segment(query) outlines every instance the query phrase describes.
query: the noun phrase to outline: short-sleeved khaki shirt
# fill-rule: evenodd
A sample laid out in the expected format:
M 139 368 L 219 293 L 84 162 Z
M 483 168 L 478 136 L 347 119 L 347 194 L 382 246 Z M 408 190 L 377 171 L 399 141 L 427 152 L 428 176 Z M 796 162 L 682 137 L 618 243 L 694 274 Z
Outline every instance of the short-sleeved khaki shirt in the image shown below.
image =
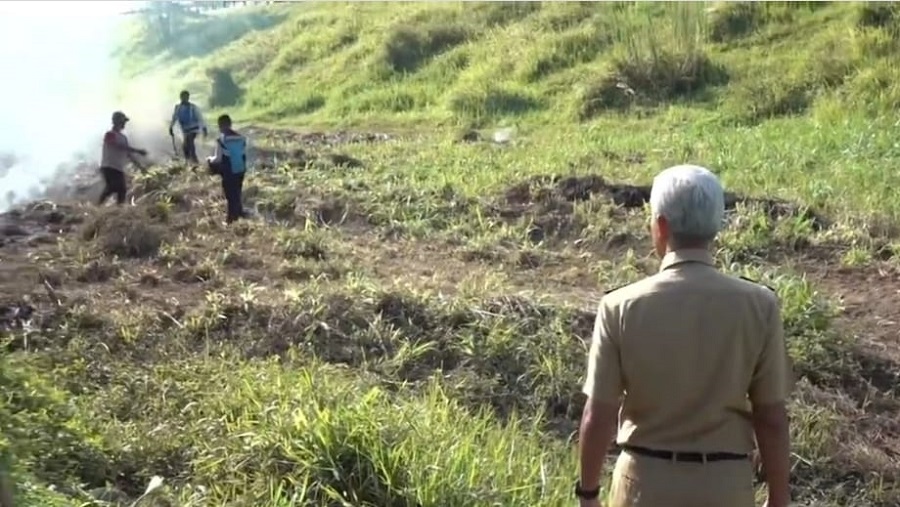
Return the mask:
M 598 401 L 618 403 L 623 395 L 617 443 L 662 450 L 745 453 L 752 451 L 754 444 L 750 415 L 751 404 L 769 404 L 786 400 L 793 386 L 790 360 L 787 354 L 778 300 L 774 292 L 765 286 L 725 274 L 716 269 L 711 254 L 705 250 L 681 250 L 665 255 L 658 273 L 641 281 L 607 293 L 600 302 L 589 357 L 583 393 Z

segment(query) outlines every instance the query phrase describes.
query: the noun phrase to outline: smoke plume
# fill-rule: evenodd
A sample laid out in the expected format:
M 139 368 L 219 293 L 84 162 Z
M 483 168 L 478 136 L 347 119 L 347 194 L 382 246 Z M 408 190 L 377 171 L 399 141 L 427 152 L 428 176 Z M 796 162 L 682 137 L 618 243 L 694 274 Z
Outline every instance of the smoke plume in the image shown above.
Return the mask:
M 85 171 L 88 167 L 95 169 L 99 160 L 103 133 L 109 128 L 112 111 L 122 110 L 132 119 L 126 131 L 134 144 L 152 150 L 149 159 L 158 159 L 171 154 L 171 143 L 165 135 L 166 123 L 173 103 L 149 77 L 137 82 L 120 80 L 119 63 L 113 55 L 128 17 L 121 14 L 141 2 L 37 1 L 0 1 L 0 66 L 5 72 L 0 112 L 0 211 L 44 195 L 50 186 L 68 186 L 78 172 L 97 179 L 96 171 Z

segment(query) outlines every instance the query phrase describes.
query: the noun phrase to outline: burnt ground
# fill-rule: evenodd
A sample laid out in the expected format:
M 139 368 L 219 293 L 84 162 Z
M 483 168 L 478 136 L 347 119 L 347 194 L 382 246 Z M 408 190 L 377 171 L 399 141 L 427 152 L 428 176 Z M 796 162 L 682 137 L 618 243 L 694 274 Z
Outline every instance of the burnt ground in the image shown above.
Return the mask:
M 599 175 L 577 176 L 552 175 L 538 176 L 512 186 L 506 192 L 502 201 L 496 208 L 502 216 L 518 217 L 531 206 L 540 205 L 550 212 L 557 211 L 564 214 L 572 214 L 573 203 L 589 200 L 598 195 L 606 196 L 616 205 L 627 209 L 640 208 L 649 202 L 651 187 L 647 185 L 633 185 L 625 183 L 609 182 Z M 809 221 L 813 230 L 818 231 L 829 227 L 829 222 L 823 215 L 785 200 L 744 196 L 726 191 L 725 206 L 727 211 L 733 211 L 739 205 L 762 207 L 770 218 L 799 217 Z
M 445 245 L 407 240 L 385 242 L 382 234 L 360 234 L 366 227 L 365 221 L 353 221 L 354 236 L 350 238 L 362 250 L 370 250 L 378 272 L 387 278 L 416 276 L 443 281 L 444 289 L 457 285 L 462 274 L 483 271 L 486 276 L 498 269 L 505 272 L 506 278 L 522 291 L 535 290 L 533 280 L 537 277 L 555 288 L 548 296 L 564 301 L 596 299 L 602 288 L 596 287 L 593 278 L 582 276 L 588 265 L 572 257 L 554 257 L 551 262 L 514 263 L 504 266 L 483 262 L 469 255 L 457 253 Z M 859 336 L 874 348 L 880 348 L 895 359 L 900 359 L 900 309 L 893 303 L 900 294 L 900 275 L 882 263 L 865 268 L 843 268 L 833 256 L 822 255 L 822 249 L 803 253 L 791 260 L 797 271 L 808 273 L 822 289 L 844 301 L 846 308 L 842 321 L 849 331 Z M 599 176 L 573 177 L 551 175 L 536 178 L 511 186 L 501 197 L 485 204 L 485 208 L 503 218 L 514 219 L 532 212 L 537 227 L 571 219 L 574 203 L 597 198 L 606 199 L 623 208 L 639 208 L 649 200 L 649 187 L 609 182 Z M 52 248 L 58 236 L 82 230 L 82 224 L 91 211 L 83 203 L 100 191 L 96 182 L 86 178 L 80 181 L 76 195 L 82 203 L 55 204 L 51 201 L 37 202 L 0 215 L 0 256 L 3 266 L 28 264 L 27 257 L 31 249 Z M 788 216 L 804 216 L 820 227 L 826 227 L 829 220 L 815 212 L 781 200 L 729 195 L 728 208 L 733 209 L 738 202 L 763 206 L 773 218 Z M 20 280 L 7 280 L 8 270 L 0 283 L 7 286 L 9 295 L 16 292 L 8 283 L 18 284 Z M 609 255 L 620 253 L 622 248 L 612 248 Z M 593 258 L 604 256 L 602 249 Z
M 276 271 L 279 260 L 268 245 L 254 245 L 244 258 L 228 257 L 220 265 L 208 267 L 197 260 L 211 245 L 189 241 L 182 255 L 184 264 L 169 268 L 138 251 L 145 247 L 155 255 L 159 243 L 145 244 L 120 251 L 123 261 L 116 263 L 94 259 L 82 265 L 51 265 L 58 253 L 57 238 L 87 238 L 85 230 L 98 226 L 97 211 L 83 202 L 98 191 L 95 174 L 60 192 L 59 205 L 50 201 L 36 202 L 0 216 L 0 330 L 25 327 L 36 314 L 53 315 L 64 301 L 78 301 L 87 294 L 115 298 L 111 282 L 123 273 L 132 274 L 137 283 L 130 289 L 143 304 L 164 307 L 171 294 L 177 293 L 181 299 L 203 299 L 209 284 L 223 283 L 221 277 L 279 286 L 279 278 L 301 280 L 316 273 Z M 343 269 L 365 270 L 391 286 L 407 284 L 452 294 L 469 281 L 501 278 L 506 291 L 553 302 L 579 305 L 588 315 L 604 289 L 587 273 L 598 258 L 614 258 L 622 252 L 620 247 L 601 248 L 587 258 L 560 245 L 544 261 L 491 263 L 467 254 L 453 245 L 405 238 L 386 239 L 383 233 L 364 221 L 355 221 L 345 227 L 335 221 L 345 255 L 350 255 L 349 266 L 320 268 L 339 278 Z M 900 422 L 891 419 L 900 407 L 889 395 L 898 395 L 900 361 L 900 273 L 886 261 L 859 268 L 842 268 L 837 258 L 817 249 L 790 258 L 793 269 L 808 276 L 822 292 L 842 302 L 844 308 L 836 322 L 837 331 L 857 343 L 851 359 L 861 366 L 857 373 L 872 389 L 861 388 L 858 377 L 845 379 L 849 399 L 847 409 L 860 422 L 859 434 L 872 441 L 887 454 L 900 458 Z M 610 182 L 597 175 L 583 177 L 548 175 L 513 185 L 503 194 L 481 202 L 485 210 L 509 221 L 532 215 L 539 230 L 532 239 L 541 239 L 551 234 L 577 233 L 579 229 L 571 217 L 576 204 L 600 199 L 629 210 L 642 207 L 649 199 L 649 187 Z M 828 227 L 829 220 L 814 211 L 781 200 L 729 195 L 727 207 L 733 209 L 739 204 L 761 206 L 772 219 L 802 216 L 819 229 Z M 384 139 L 361 136 L 355 140 L 337 136 L 326 142 L 324 134 L 307 135 L 305 146 L 285 140 L 294 154 L 347 142 L 376 142 Z M 300 252 L 314 260 L 329 263 L 334 254 L 326 247 Z M 194 223 L 198 209 L 187 206 L 176 211 L 185 215 L 179 222 Z M 137 217 L 124 215 L 124 226 Z M 776 265 L 785 259 L 772 257 L 769 262 Z M 652 261 L 647 261 L 647 272 L 653 271 Z M 179 314 L 173 311 L 168 318 L 179 319 Z M 110 251 L 121 246 L 109 243 Z
M 537 242 L 553 234 L 562 235 L 580 232 L 572 211 L 577 204 L 597 199 L 606 200 L 625 210 L 643 207 L 649 201 L 650 187 L 609 181 L 599 175 L 573 176 L 551 174 L 531 178 L 511 186 L 500 196 L 484 200 L 481 204 L 487 212 L 507 220 L 514 220 L 530 214 L 534 219 L 534 227 L 529 237 Z M 852 328 L 870 338 L 873 343 L 900 342 L 898 334 L 899 311 L 890 303 L 900 288 L 897 274 L 884 268 L 870 267 L 855 269 L 841 268 L 827 247 L 803 252 L 791 259 L 798 271 L 812 273 L 817 283 L 831 293 L 841 296 L 847 303 L 847 320 L 857 322 Z M 76 177 L 52 189 L 52 195 L 60 205 L 49 200 L 30 204 L 0 215 L 0 255 L 8 266 L 12 256 L 25 255 L 28 249 L 53 244 L 56 237 L 76 230 L 90 212 L 84 204 L 95 198 L 102 186 L 95 171 L 81 168 Z M 433 273 L 448 265 L 444 279 L 455 280 L 472 264 L 484 264 L 470 255 L 448 255 L 446 246 L 413 241 L 384 243 L 384 235 L 358 235 L 360 247 L 373 250 L 386 276 L 401 276 L 414 272 Z M 526 291 L 536 275 L 557 286 L 554 293 L 567 300 L 601 292 L 590 277 L 580 275 L 587 266 L 570 258 L 556 258 L 551 262 L 533 264 L 521 263 L 509 274 Z M 380 142 L 391 139 L 391 135 L 380 133 L 299 133 L 288 131 L 272 131 L 251 127 L 244 130 L 248 135 L 283 141 L 287 147 L 279 153 L 294 154 L 295 160 L 309 160 L 305 150 L 350 143 Z M 738 204 L 762 207 L 771 218 L 804 217 L 816 231 L 828 227 L 829 219 L 817 212 L 783 200 L 739 195 L 728 193 L 725 208 L 733 211 Z M 352 223 L 356 232 L 367 224 L 364 220 L 357 220 Z M 486 265 L 474 269 L 495 270 L 497 265 Z M 347 203 L 336 205 L 346 215 Z M 621 248 L 611 248 L 610 256 L 621 252 Z M 436 256 L 445 258 L 446 262 L 434 262 Z

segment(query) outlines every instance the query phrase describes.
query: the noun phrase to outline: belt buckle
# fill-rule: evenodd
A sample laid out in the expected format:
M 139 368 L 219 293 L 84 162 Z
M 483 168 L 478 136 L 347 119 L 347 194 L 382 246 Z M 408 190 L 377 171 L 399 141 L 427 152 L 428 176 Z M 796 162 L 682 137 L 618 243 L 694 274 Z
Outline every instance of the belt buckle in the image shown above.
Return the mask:
M 708 453 L 700 453 L 690 452 L 682 453 L 677 451 L 673 451 L 671 455 L 671 460 L 673 463 L 678 462 L 681 455 L 685 455 L 685 457 L 689 455 L 699 455 L 701 463 L 705 465 L 708 463 Z M 690 461 L 689 459 L 685 461 Z

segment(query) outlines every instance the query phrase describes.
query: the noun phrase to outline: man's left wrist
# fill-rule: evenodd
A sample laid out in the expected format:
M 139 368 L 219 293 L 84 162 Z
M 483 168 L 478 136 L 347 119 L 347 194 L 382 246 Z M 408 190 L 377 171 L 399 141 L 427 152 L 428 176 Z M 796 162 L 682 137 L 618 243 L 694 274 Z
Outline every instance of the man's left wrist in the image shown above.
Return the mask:
M 579 498 L 585 500 L 589 500 L 596 499 L 599 495 L 601 487 L 599 484 L 594 484 L 589 487 L 585 487 L 579 479 L 575 484 L 575 495 Z

